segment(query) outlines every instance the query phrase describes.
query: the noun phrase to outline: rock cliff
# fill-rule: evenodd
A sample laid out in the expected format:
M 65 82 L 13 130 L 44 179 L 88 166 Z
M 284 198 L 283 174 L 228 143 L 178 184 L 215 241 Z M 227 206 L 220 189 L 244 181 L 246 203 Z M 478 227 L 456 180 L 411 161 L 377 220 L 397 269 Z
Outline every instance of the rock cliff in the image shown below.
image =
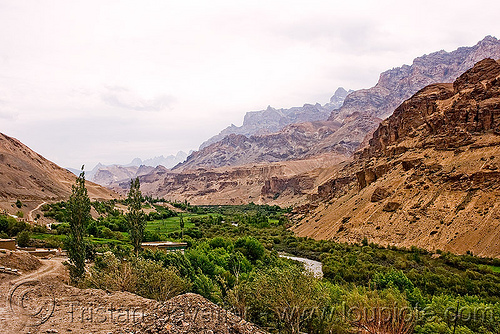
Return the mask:
M 297 211 L 298 224 L 293 229 L 301 236 L 332 239 L 343 242 L 359 242 L 366 237 L 369 241 L 385 245 L 410 246 L 414 245 L 433 250 L 439 249 L 461 253 L 471 251 L 478 255 L 500 257 L 500 124 L 500 62 L 485 58 L 450 84 L 435 84 L 425 87 L 399 106 L 389 118 L 381 123 L 369 141 L 369 147 L 359 153 L 356 159 L 339 171 L 329 180 L 319 187 L 309 206 Z

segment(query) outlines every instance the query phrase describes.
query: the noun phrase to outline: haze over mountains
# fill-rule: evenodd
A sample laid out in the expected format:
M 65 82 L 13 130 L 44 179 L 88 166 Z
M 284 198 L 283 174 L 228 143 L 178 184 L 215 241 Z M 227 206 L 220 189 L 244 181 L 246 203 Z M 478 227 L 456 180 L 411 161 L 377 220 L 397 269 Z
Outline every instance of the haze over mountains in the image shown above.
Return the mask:
M 343 87 L 339 87 L 331 98 L 329 103 L 322 105 L 318 103 L 314 104 L 306 104 L 302 107 L 295 107 L 288 109 L 276 109 L 269 106 L 266 110 L 247 112 L 244 118 L 243 125 L 238 127 L 233 124 L 220 132 L 218 135 L 212 137 L 200 145 L 200 150 L 208 146 L 213 143 L 217 142 L 232 134 L 241 135 L 248 137 L 255 135 L 262 135 L 276 132 L 291 124 L 306 122 L 322 121 L 327 119 L 333 110 L 341 107 L 346 97 L 352 90 L 346 91 Z
M 87 174 L 89 178 L 123 194 L 128 190 L 130 178 L 139 177 L 143 194 L 179 201 L 187 200 L 193 204 L 242 204 L 251 202 L 296 206 L 294 230 L 301 236 L 333 239 L 344 242 L 359 242 L 363 237 L 380 244 L 415 245 L 459 252 L 470 250 L 484 256 L 500 256 L 499 168 L 500 130 L 500 63 L 500 43 L 496 38 L 488 36 L 473 47 L 464 47 L 452 52 L 439 51 L 415 59 L 412 65 L 405 65 L 382 73 L 376 86 L 348 94 L 340 88 L 329 106 L 307 105 L 303 107 L 277 110 L 272 108 L 247 114 L 243 126 L 225 129 L 221 136 L 233 130 L 256 134 L 231 133 L 193 153 L 183 163 L 172 166 L 187 154 L 144 160 L 137 159 L 126 165 L 97 166 Z M 0 142 L 2 168 L 0 172 L 1 198 L 8 201 L 17 198 L 36 200 L 59 200 L 69 195 L 74 176 L 32 151 L 15 139 L 2 135 Z M 91 196 L 95 198 L 113 198 L 114 193 L 89 182 Z M 327 114 L 325 110 L 343 99 L 343 105 Z M 283 125 L 293 118 L 300 122 Z M 275 128 L 281 128 L 273 133 L 265 133 Z
M 129 164 L 123 165 L 116 164 L 110 165 L 97 164 L 92 170 L 86 171 L 86 177 L 91 181 L 104 186 L 107 186 L 114 182 L 127 179 L 129 180 L 148 173 L 158 166 L 163 166 L 167 168 L 171 168 L 182 162 L 187 158 L 188 154 L 180 150 L 176 155 L 169 155 L 165 158 L 163 155 L 148 159 L 142 160 L 139 158 L 134 158 Z M 79 175 L 81 171 L 73 168 L 66 168 L 76 175 Z
M 175 168 L 186 170 L 200 168 L 214 168 L 226 166 L 236 166 L 251 163 L 273 162 L 307 158 L 319 154 L 332 152 L 349 156 L 357 149 L 382 120 L 391 114 L 394 109 L 406 99 L 427 85 L 442 82 L 451 82 L 477 62 L 487 57 L 496 59 L 500 58 L 500 43 L 495 37 L 487 36 L 473 47 L 462 47 L 452 52 L 440 51 L 416 58 L 412 65 L 404 65 L 382 73 L 378 82 L 374 87 L 353 92 L 347 95 L 341 107 L 332 111 L 327 120 L 292 124 L 273 134 L 254 134 L 248 135 L 232 133 L 212 144 L 204 143 L 199 151 L 192 153 L 185 162 Z M 219 135 L 209 140 L 214 141 L 227 132 L 234 131 L 237 127 L 229 127 Z M 260 111 L 260 115 L 272 114 L 273 110 L 269 108 L 266 113 Z M 244 125 L 241 129 L 252 128 Z M 248 120 L 248 124 L 257 124 Z M 307 108 L 318 108 L 311 105 Z

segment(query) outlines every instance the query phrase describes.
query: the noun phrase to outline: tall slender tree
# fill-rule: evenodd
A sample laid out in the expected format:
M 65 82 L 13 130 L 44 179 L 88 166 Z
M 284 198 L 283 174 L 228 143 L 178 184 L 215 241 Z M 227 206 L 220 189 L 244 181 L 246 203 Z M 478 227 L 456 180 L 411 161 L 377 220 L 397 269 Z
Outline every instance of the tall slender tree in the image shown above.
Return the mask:
M 85 186 L 85 177 L 84 166 L 82 166 L 82 170 L 74 185 L 72 187 L 72 193 L 68 202 L 68 212 L 70 228 L 70 233 L 69 237 L 68 250 L 70 262 L 70 272 L 71 278 L 74 283 L 78 283 L 85 273 L 85 262 L 86 256 L 85 241 L 84 239 L 87 226 L 91 218 L 90 214 L 91 206 L 86 187 Z
M 180 218 L 179 222 L 181 231 L 181 238 L 183 238 L 183 232 L 185 225 L 182 212 L 180 214 Z
M 130 238 L 136 255 L 137 256 L 141 248 L 141 244 L 143 239 L 146 222 L 144 213 L 142 210 L 142 203 L 143 199 L 142 194 L 140 190 L 140 185 L 139 178 L 131 179 L 131 184 L 127 199 L 128 203 L 128 211 L 127 218 Z

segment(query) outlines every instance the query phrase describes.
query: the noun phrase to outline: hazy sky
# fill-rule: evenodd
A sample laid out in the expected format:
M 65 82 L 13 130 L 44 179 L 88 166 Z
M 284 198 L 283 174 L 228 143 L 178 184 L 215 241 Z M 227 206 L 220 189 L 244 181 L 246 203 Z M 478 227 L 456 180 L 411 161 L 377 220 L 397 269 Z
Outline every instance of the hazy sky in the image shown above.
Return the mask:
M 487 35 L 500 36 L 500 1 L 490 1 L 272 1 L 216 1 L 163 0 L 153 1 L 86 1 L 0 0 L 0 132 L 17 138 L 47 158 L 65 167 L 93 166 L 97 163 L 128 163 L 135 157 L 147 158 L 195 149 L 205 140 L 232 123 L 241 125 L 245 112 L 272 107 L 289 107 L 312 103 L 325 104 L 338 86 L 355 89 L 374 86 L 381 71 L 412 62 L 415 57 L 442 49 L 450 51 L 460 46 L 472 46 Z

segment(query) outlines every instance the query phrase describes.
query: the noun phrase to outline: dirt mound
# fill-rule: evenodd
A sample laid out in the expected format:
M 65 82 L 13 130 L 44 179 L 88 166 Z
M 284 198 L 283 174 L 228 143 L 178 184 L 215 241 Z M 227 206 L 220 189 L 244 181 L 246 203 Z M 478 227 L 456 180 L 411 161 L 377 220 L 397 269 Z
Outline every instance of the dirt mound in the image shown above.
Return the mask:
M 135 328 L 126 329 L 138 333 L 157 334 L 168 333 L 216 333 L 267 333 L 254 325 L 231 313 L 202 297 L 196 294 L 189 293 L 172 298 L 164 303 L 149 314 L 149 321 L 141 323 Z
M 8 250 L 4 251 L 0 251 L 0 266 L 2 266 L 17 269 L 21 271 L 30 271 L 39 269 L 42 265 L 39 259 L 32 255 L 28 253 L 19 251 L 11 251 Z

